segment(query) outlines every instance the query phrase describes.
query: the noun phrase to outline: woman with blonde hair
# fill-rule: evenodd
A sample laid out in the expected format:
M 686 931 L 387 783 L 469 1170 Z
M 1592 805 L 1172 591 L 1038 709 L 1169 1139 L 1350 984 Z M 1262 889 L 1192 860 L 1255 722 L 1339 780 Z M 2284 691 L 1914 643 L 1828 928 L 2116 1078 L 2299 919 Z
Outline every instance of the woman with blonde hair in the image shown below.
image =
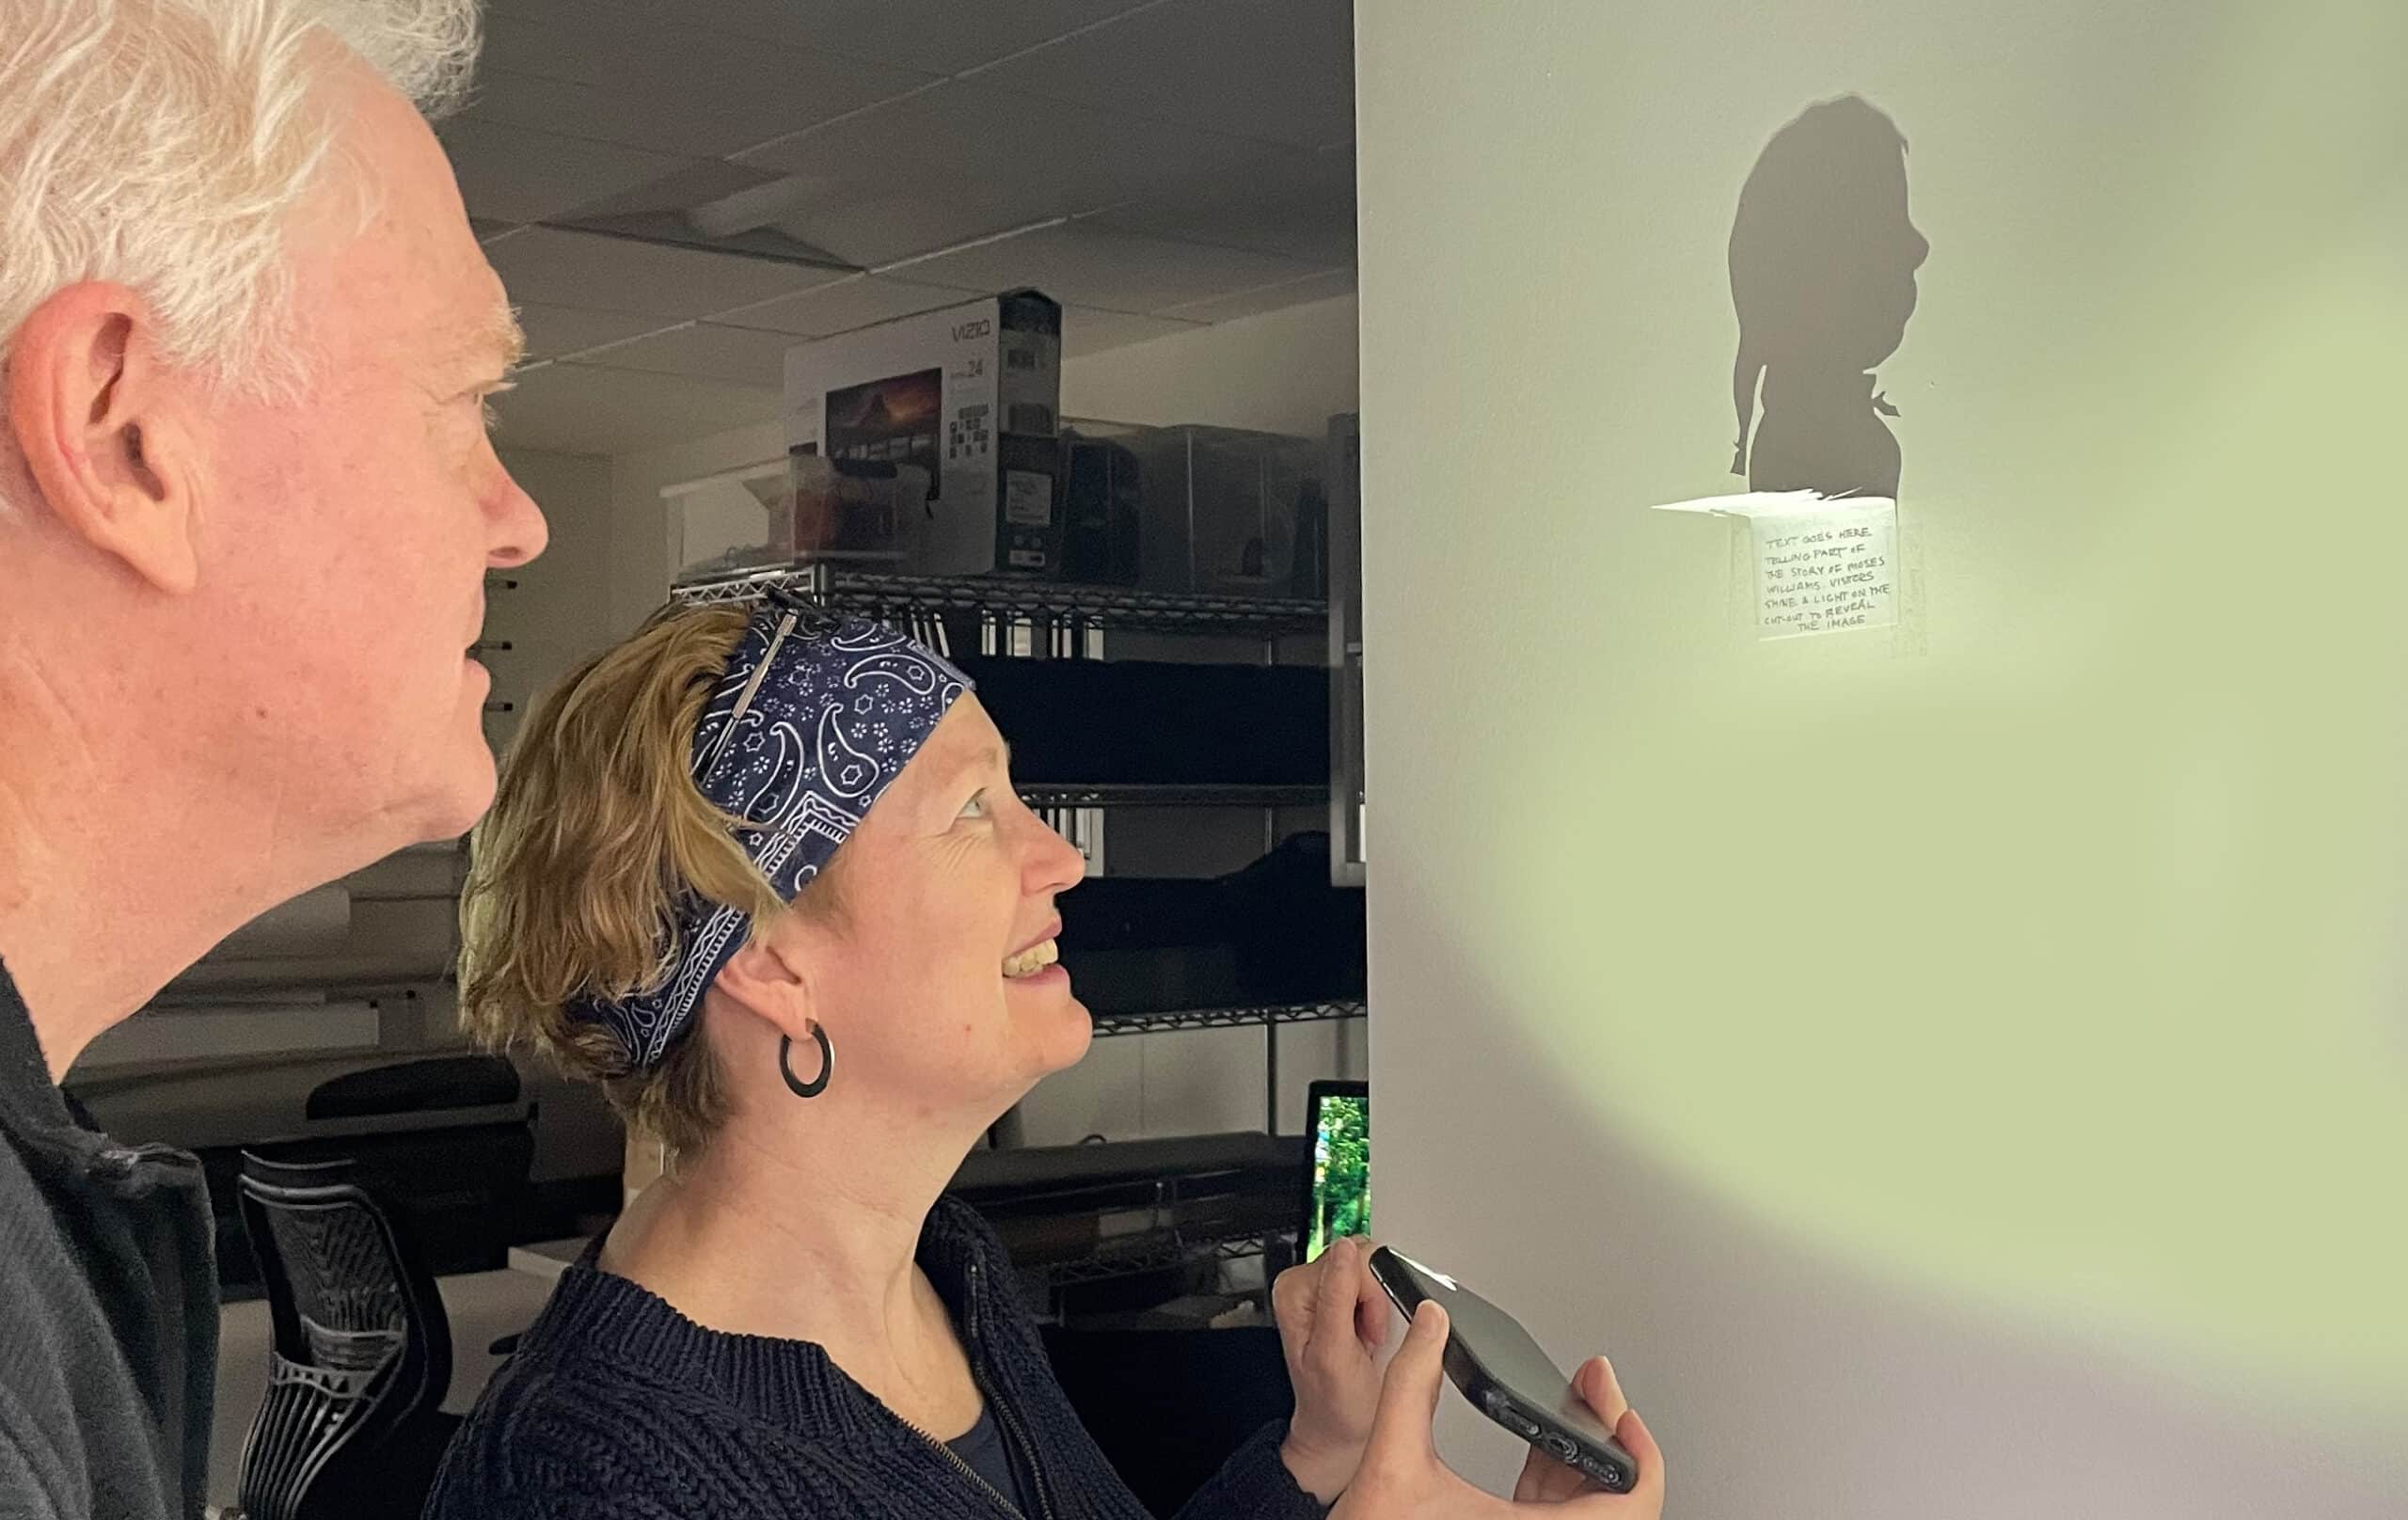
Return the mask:
M 528 1045 L 604 1085 L 623 1116 L 667 1145 L 670 1166 L 562 1283 L 452 1448 L 428 1511 L 434 1519 L 553 1516 L 950 1516 L 998 1511 L 1058 1520 L 1136 1520 L 1143 1511 L 1085 1433 L 1052 1375 L 999 1243 L 974 1212 L 941 1195 L 964 1152 L 1038 1081 L 1081 1058 L 1092 1028 L 1054 956 L 1055 897 L 1081 879 L 1082 860 L 1015 797 L 1003 741 L 961 674 L 938 655 L 877 624 L 774 600 L 758 610 L 670 610 L 572 675 L 531 717 L 506 763 L 467 893 L 463 1016 L 491 1043 Z M 1376 1361 L 1387 1313 L 1353 1243 L 1282 1278 L 1274 1293 L 1297 1412 L 1242 1449 L 1187 1507 L 1193 1518 L 1468 1514 L 1507 1507 L 1446 1471 L 1430 1446 L 1444 1337 L 1441 1316 L 1417 1322 L 1384 1382 Z M 1582 1370 L 1582 1392 L 1641 1459 L 1642 1489 L 1629 1496 L 1586 1494 L 1572 1470 L 1535 1458 L 1519 1496 L 1627 1517 L 1659 1512 L 1661 1463 L 1600 1359 Z

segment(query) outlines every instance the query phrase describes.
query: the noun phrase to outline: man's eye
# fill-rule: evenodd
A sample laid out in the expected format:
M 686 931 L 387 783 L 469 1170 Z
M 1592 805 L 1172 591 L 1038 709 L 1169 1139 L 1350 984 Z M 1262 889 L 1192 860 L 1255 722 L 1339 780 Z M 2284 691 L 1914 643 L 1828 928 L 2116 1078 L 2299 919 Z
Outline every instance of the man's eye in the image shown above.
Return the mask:
M 475 403 L 484 426 L 489 430 L 498 424 L 498 414 L 492 403 L 495 398 L 516 388 L 515 383 L 505 381 L 483 387 L 470 393 L 468 399 Z
M 963 818 L 982 818 L 988 815 L 987 793 L 983 790 L 969 798 L 958 815 Z

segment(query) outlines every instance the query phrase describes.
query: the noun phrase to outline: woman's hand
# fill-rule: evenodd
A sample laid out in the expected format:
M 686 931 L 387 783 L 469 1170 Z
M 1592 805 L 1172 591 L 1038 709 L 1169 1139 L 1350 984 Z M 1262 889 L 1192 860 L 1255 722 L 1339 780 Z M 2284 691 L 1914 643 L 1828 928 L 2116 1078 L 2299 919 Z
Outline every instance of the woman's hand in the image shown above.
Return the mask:
M 1369 1243 L 1344 1238 L 1332 1243 L 1313 1261 L 1282 1274 L 1273 1287 L 1274 1312 L 1295 1396 L 1295 1411 L 1281 1456 L 1301 1487 L 1327 1505 L 1353 1482 L 1380 1408 L 1382 1382 L 1377 1358 L 1388 1337 L 1391 1308 L 1368 1266 Z
M 1635 1411 L 1611 1409 L 1621 1397 L 1601 1359 L 1584 1366 L 1577 1386 L 1638 1464 L 1638 1482 L 1629 1494 L 1614 1495 L 1597 1490 L 1575 1471 L 1535 1452 L 1511 1504 L 1475 1488 L 1444 1465 L 1434 1448 L 1433 1428 L 1448 1335 L 1447 1316 L 1436 1304 L 1424 1304 L 1386 1378 L 1372 1434 L 1356 1478 L 1332 1512 L 1332 1520 L 1659 1520 L 1665 1495 L 1664 1459 Z
M 1623 1429 L 1625 1419 L 1637 1422 L 1608 1359 L 1599 1355 L 1582 1366 L 1573 1381 L 1576 1389 L 1608 1430 L 1612 1430 L 1640 1464 L 1642 1484 L 1648 1465 Z M 1513 1494 L 1517 1502 L 1557 1503 L 1586 1492 L 1603 1492 L 1580 1471 L 1533 1446 Z

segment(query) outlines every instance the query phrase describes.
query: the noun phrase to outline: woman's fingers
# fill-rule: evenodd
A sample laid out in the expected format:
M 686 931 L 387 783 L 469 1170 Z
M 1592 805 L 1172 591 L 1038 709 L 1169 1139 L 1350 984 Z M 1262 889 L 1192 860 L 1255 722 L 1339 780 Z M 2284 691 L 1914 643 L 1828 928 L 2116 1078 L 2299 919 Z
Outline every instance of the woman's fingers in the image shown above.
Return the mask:
M 1415 1471 L 1436 1462 L 1432 1426 L 1440 1392 L 1449 1326 L 1446 1311 L 1434 1303 L 1424 1303 L 1417 1313 L 1397 1355 L 1386 1371 L 1365 1465 L 1401 1473 Z
M 1368 1350 L 1375 1354 L 1384 1349 L 1389 1338 L 1393 1314 L 1386 1293 L 1370 1269 L 1370 1258 L 1381 1248 L 1376 1242 L 1367 1239 L 1360 1242 L 1362 1265 L 1359 1275 L 1359 1290 L 1354 1314 L 1355 1334 Z
M 1632 1497 L 1652 1499 L 1655 1506 L 1660 1509 L 1666 1490 L 1666 1471 L 1662 1452 L 1636 1409 L 1626 1408 L 1615 1427 L 1617 1439 L 1631 1455 L 1638 1467 L 1638 1480 L 1632 1491 Z
M 1312 1338 L 1307 1353 L 1332 1370 L 1343 1368 L 1355 1350 L 1350 1331 L 1355 1322 L 1360 1283 L 1367 1277 L 1357 1242 L 1342 1239 L 1331 1243 L 1317 1264 L 1319 1274 L 1312 1309 Z
M 1564 1500 L 1560 1520 L 1575 1520 L 1578 1516 L 1593 1516 L 1595 1520 L 1655 1520 L 1660 1516 L 1666 1491 L 1666 1473 L 1663 1455 L 1636 1410 L 1626 1410 L 1615 1432 L 1617 1440 L 1631 1455 L 1639 1472 L 1633 1489 L 1621 1495 L 1592 1490 Z
M 1590 1491 L 1593 1486 L 1581 1471 L 1534 1447 L 1513 1491 L 1517 1502 L 1560 1503 Z M 1598 1356 L 1582 1366 L 1574 1379 L 1576 1390 L 1607 1427 L 1620 1433 L 1625 1423 L 1636 1421 L 1608 1360 Z M 1660 1492 L 1660 1453 L 1655 1452 L 1651 1439 L 1646 1454 L 1625 1440 L 1624 1444 L 1639 1466 L 1640 1481 L 1633 1494 L 1643 1492 L 1652 1473 Z M 1645 1440 L 1644 1424 L 1635 1424 Z
M 1583 1474 L 1540 1448 L 1532 1447 L 1513 1490 L 1513 1496 L 1515 1503 L 1559 1503 L 1581 1494 L 1591 1486 Z
M 1273 1283 L 1272 1308 L 1291 1381 L 1301 1381 L 1308 1344 L 1313 1329 L 1313 1310 L 1323 1268 L 1318 1263 L 1294 1267 L 1279 1275 Z
M 1608 1429 L 1614 1428 L 1630 1405 L 1620 1385 L 1609 1360 L 1602 1355 L 1583 1365 L 1576 1380 L 1576 1385 L 1584 1401 Z

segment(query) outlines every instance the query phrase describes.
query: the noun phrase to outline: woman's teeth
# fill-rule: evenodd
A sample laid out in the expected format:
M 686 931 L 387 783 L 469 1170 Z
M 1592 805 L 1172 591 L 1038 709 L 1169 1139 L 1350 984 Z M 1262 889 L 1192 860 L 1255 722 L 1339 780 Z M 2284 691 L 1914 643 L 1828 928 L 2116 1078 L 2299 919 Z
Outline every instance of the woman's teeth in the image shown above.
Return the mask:
M 1054 941 L 1047 940 L 1003 961 L 1003 974 L 1007 979 L 1024 978 L 1056 963 L 1058 959 L 1058 950 Z

